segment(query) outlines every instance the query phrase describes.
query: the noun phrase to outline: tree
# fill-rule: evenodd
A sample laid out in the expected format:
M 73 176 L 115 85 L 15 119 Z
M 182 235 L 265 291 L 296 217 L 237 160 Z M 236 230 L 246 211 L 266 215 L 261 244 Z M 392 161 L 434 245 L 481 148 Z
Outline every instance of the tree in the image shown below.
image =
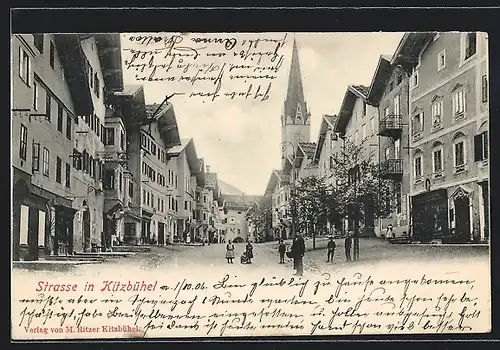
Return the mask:
M 315 249 L 315 239 L 318 232 L 325 233 L 327 223 L 329 220 L 330 211 L 329 206 L 331 202 L 327 186 L 323 179 L 315 176 L 310 176 L 300 179 L 293 193 L 293 198 L 296 208 L 296 220 L 299 231 L 304 231 L 313 238 L 313 249 Z
M 246 220 L 253 225 L 256 238 L 260 241 L 268 241 L 270 237 L 272 222 L 272 196 L 264 196 L 258 203 L 254 203 L 249 209 L 246 215 Z
M 354 233 L 353 256 L 354 260 L 359 259 L 359 223 L 362 222 L 367 226 L 373 225 L 373 220 L 379 217 L 386 217 L 392 210 L 393 202 L 391 192 L 391 181 L 381 178 L 378 165 L 374 161 L 373 152 L 363 143 L 356 145 L 350 141 L 345 141 L 344 146 L 335 160 L 332 170 L 335 181 L 332 191 L 335 204 L 333 207 L 334 212 L 329 215 L 336 220 L 347 217 L 352 224 Z

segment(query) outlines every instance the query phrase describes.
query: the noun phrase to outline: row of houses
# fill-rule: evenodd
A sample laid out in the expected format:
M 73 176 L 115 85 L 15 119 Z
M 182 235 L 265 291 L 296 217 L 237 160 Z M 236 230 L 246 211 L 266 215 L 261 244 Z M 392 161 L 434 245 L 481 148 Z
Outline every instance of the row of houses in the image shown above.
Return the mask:
M 291 220 L 289 207 L 290 191 L 299 179 L 311 175 L 324 177 L 329 185 L 334 185 L 336 181 L 332 173 L 335 158 L 343 149 L 345 142 L 350 141 L 363 147 L 379 166 L 381 177 L 391 180 L 395 206 L 393 214 L 383 218 L 365 218 L 365 232 L 381 236 L 391 224 L 396 235 L 410 234 L 417 241 L 441 240 L 449 242 L 489 242 L 489 152 L 488 123 L 489 119 L 488 68 L 488 39 L 486 33 L 428 32 L 423 33 L 405 33 L 393 54 L 380 56 L 371 83 L 367 85 L 352 84 L 348 86 L 338 114 L 322 117 L 319 133 L 315 142 L 310 142 L 310 118 L 303 94 L 296 43 L 293 53 L 288 92 L 282 117 L 282 168 L 272 172 L 266 191 L 273 199 L 273 227 L 286 227 Z
M 247 240 L 244 219 L 237 218 L 246 207 L 233 199 L 243 196 L 222 193 L 217 176 L 198 156 L 193 139 L 181 139 L 173 106 L 167 97 L 160 104 L 146 104 L 143 85 L 127 86 L 123 82 L 120 34 L 24 34 L 12 36 L 12 117 L 13 235 L 13 260 L 35 260 L 46 255 L 70 254 L 95 249 L 108 249 L 117 244 L 165 244 L 201 241 L 220 242 L 227 239 Z

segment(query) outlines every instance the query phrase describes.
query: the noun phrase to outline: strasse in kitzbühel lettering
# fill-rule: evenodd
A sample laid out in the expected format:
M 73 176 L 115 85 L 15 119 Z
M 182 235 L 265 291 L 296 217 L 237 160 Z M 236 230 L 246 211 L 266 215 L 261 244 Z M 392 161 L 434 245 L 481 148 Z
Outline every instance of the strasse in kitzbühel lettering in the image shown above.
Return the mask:
M 490 239 L 489 128 L 490 114 L 488 34 L 483 32 L 426 32 L 320 33 L 13 33 L 12 38 L 12 109 L 11 116 L 13 321 L 15 337 L 26 339 L 152 337 L 221 337 L 231 336 L 444 333 L 473 333 L 487 330 L 490 319 Z

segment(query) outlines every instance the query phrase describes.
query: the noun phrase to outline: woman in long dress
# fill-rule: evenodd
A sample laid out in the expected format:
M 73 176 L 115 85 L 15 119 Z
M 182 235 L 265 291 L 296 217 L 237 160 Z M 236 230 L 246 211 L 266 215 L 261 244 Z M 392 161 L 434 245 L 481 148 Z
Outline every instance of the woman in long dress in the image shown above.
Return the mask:
M 249 240 L 246 246 L 246 252 L 248 259 L 248 263 L 250 264 L 252 263 L 251 260 L 253 257 L 253 247 Z
M 226 255 L 227 263 L 233 263 L 233 260 L 235 256 L 234 250 L 235 248 L 231 241 L 232 240 L 229 240 L 227 245 L 226 246 Z

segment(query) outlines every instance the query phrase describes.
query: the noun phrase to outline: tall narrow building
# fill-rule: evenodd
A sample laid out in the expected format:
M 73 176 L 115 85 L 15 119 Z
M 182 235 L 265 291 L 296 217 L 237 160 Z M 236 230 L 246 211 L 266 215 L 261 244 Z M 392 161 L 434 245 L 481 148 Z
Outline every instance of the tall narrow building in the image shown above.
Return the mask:
M 304 96 L 300 67 L 296 40 L 294 39 L 287 93 L 281 118 L 282 138 L 281 148 L 282 150 L 282 164 L 284 164 L 286 158 L 292 155 L 297 146 L 298 142 L 309 142 L 310 138 L 310 113 L 307 107 Z

